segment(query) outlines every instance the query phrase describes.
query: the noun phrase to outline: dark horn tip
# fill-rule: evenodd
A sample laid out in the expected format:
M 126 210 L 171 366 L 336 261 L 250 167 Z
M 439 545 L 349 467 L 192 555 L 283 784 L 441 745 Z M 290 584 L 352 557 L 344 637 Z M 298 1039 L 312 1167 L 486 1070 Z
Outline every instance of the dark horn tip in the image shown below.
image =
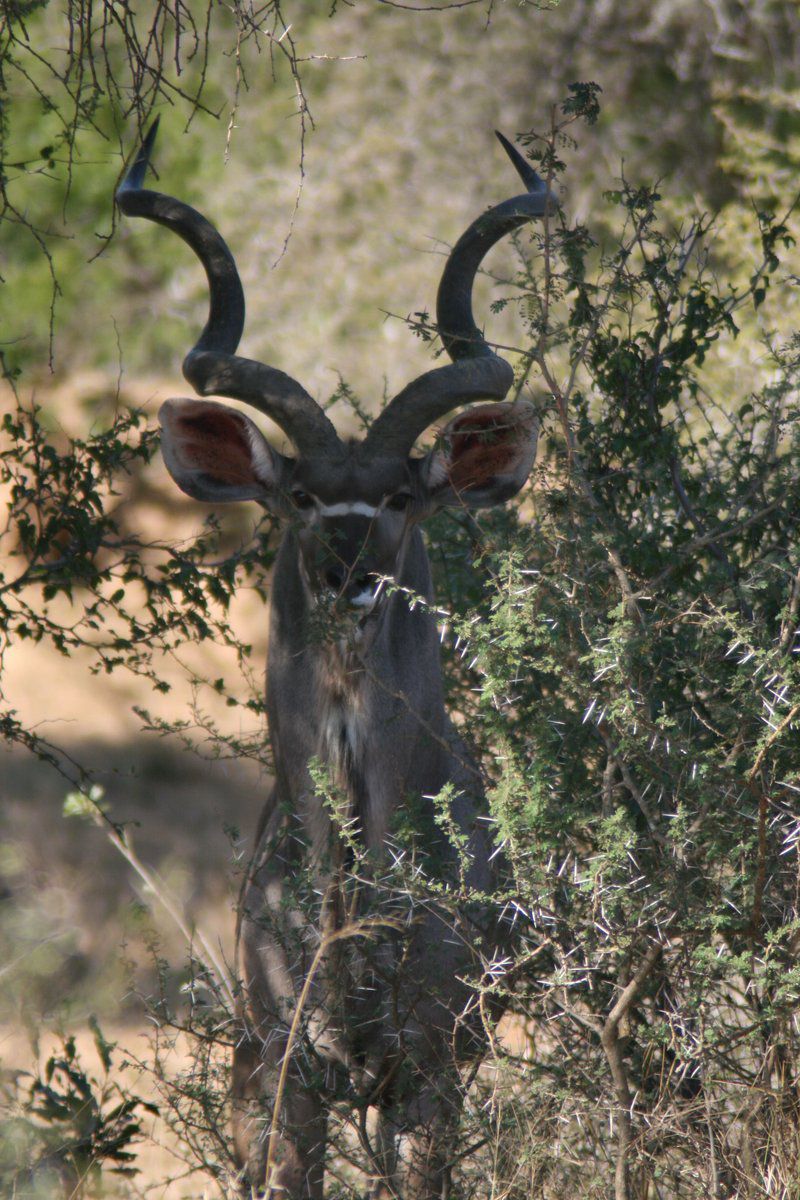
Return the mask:
M 117 195 L 130 191 L 138 190 L 142 188 L 160 123 L 160 115 L 156 115 L 143 141 L 139 151 L 133 163 L 122 182 L 118 190 Z
M 529 192 L 540 192 L 546 190 L 546 185 L 537 172 L 510 141 L 499 131 L 495 129 L 495 133 Z
M 157 114 L 154 118 L 146 135 L 143 143 L 141 152 L 149 156 L 151 150 L 157 135 L 160 123 L 160 114 Z

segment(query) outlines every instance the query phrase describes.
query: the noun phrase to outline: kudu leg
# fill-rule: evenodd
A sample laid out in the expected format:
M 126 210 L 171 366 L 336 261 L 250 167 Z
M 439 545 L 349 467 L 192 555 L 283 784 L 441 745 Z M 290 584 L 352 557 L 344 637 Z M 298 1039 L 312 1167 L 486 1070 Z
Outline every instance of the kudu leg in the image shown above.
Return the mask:
M 398 1173 L 398 1153 L 399 1131 L 394 1114 L 384 1108 L 379 1108 L 377 1115 L 377 1122 L 371 1149 L 372 1184 L 369 1194 L 369 1200 L 402 1200 L 401 1183 Z
M 370 1200 L 448 1200 L 451 1186 L 451 1163 L 454 1145 L 454 1130 L 458 1115 L 458 1106 L 453 1106 L 453 1097 L 422 1093 L 410 1108 L 414 1112 L 412 1129 L 408 1125 L 408 1109 L 401 1115 L 394 1109 L 381 1109 L 373 1145 L 376 1176 L 370 1195 Z
M 448 1138 L 443 1139 L 436 1133 L 425 1131 L 415 1131 L 402 1137 L 402 1155 L 395 1139 L 382 1160 L 376 1152 L 375 1173 L 368 1200 L 448 1200 L 451 1182 L 450 1159 L 452 1147 Z
M 452 1147 L 449 1131 L 433 1130 L 417 1130 L 408 1135 L 404 1152 L 405 1165 L 402 1192 L 404 1200 L 449 1200 L 451 1179 L 450 1162 Z
M 399 1192 L 404 1200 L 449 1200 L 451 1185 L 451 1166 L 457 1138 L 458 1119 L 462 1103 L 456 1078 L 439 1058 L 443 1068 L 437 1081 L 431 1080 L 431 1073 L 405 1108 L 405 1133 L 402 1140 L 401 1167 L 399 1171 Z
M 277 1086 L 278 1066 L 277 1062 L 265 1062 L 252 1042 L 245 1041 L 234 1052 L 233 1075 L 233 1127 L 235 1151 L 243 1176 L 243 1196 L 263 1197 L 267 1200 L 323 1200 L 323 1184 L 327 1126 L 327 1112 L 319 1096 L 303 1087 L 290 1067 L 271 1151 L 270 1144 L 273 1122 L 271 1101 Z

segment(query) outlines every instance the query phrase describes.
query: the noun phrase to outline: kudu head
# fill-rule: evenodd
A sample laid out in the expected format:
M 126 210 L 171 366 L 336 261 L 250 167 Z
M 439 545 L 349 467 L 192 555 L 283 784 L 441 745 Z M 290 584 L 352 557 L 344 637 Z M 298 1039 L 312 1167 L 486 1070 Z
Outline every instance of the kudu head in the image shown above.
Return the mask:
M 202 334 L 183 362 L 184 376 L 200 396 L 215 395 L 241 400 L 274 420 L 290 438 L 297 455 L 289 458 L 273 449 L 254 423 L 239 410 L 211 401 L 169 399 L 160 410 L 163 456 L 170 472 L 182 491 L 205 502 L 253 500 L 293 523 L 299 548 L 301 572 L 312 600 L 331 599 L 365 621 L 380 610 L 380 579 L 400 576 L 408 535 L 414 525 L 442 506 L 487 507 L 512 497 L 526 481 L 534 459 L 537 429 L 531 404 L 501 402 L 513 383 L 513 369 L 492 351 L 473 320 L 471 296 L 475 275 L 485 254 L 500 238 L 556 206 L 544 182 L 509 142 L 497 134 L 528 189 L 484 213 L 462 235 L 447 260 L 438 293 L 436 323 L 452 363 L 428 371 L 406 386 L 381 412 L 362 441 L 341 441 L 326 414 L 300 384 L 276 368 L 235 355 L 244 325 L 244 296 L 234 260 L 222 237 L 204 217 L 185 203 L 142 187 L 157 128 L 155 122 L 116 196 L 124 214 L 148 218 L 173 230 L 194 250 L 206 270 L 210 291 L 210 312 Z M 411 457 L 416 439 L 436 421 L 459 406 L 492 399 L 457 416 L 443 430 L 436 448 L 424 457 Z

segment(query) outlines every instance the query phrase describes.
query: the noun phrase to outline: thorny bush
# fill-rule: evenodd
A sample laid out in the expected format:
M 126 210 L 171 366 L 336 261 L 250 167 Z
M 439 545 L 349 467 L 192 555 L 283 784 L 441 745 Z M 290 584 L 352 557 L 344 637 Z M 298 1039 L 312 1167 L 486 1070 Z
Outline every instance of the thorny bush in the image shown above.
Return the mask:
M 770 289 L 791 298 L 779 260 L 793 248 L 787 218 L 756 214 L 762 252 L 745 286 L 728 286 L 713 222 L 701 217 L 674 228 L 660 214 L 658 191 L 624 182 L 605 198 L 617 214 L 615 243 L 598 246 L 588 228 L 553 219 L 520 247 L 526 259 L 501 304 L 517 300 L 528 337 L 520 357 L 519 388 L 531 386 L 545 429 L 536 476 L 522 508 L 472 520 L 442 515 L 428 529 L 443 624 L 450 708 L 471 737 L 489 782 L 489 803 L 506 869 L 495 903 L 516 930 L 513 954 L 485 962 L 475 1001 L 490 1025 L 488 996 L 506 996 L 514 1020 L 490 1029 L 492 1059 L 472 1080 L 458 1153 L 457 1196 L 504 1197 L 728 1197 L 793 1196 L 800 1167 L 799 898 L 800 553 L 797 548 L 800 499 L 799 338 L 762 331 L 761 388 L 745 395 L 718 391 L 716 367 L 753 328 Z M 57 452 L 29 412 L 6 420 L 15 447 L 1 460 L 12 495 L 7 533 L 23 566 L 0 590 L 6 636 L 48 638 L 65 654 L 81 640 L 95 644 L 99 668 L 153 674 L 149 653 L 174 638 L 233 637 L 224 620 L 225 602 L 243 575 L 262 572 L 272 550 L 269 538 L 209 568 L 207 531 L 191 551 L 142 545 L 118 529 L 109 510 L 119 472 L 153 448 L 134 418 L 121 418 L 107 434 Z M 199 1035 L 202 1086 L 177 1088 L 173 1112 L 201 1149 L 205 1168 L 223 1181 L 227 1162 L 221 1112 L 208 1090 L 223 1087 L 207 1055 L 226 1020 L 189 991 L 189 1012 L 158 1014 Z M 464 902 L 458 882 L 443 890 L 416 853 L 412 811 L 384 880 L 386 891 Z M 556 179 L 570 124 L 596 116 L 597 88 L 577 86 L 549 136 L 528 138 L 531 155 Z M 360 1156 L 357 1138 L 344 1137 L 331 1155 L 342 1196 L 349 1195 L 348 1163 Z M 78 621 L 61 625 L 47 611 L 56 592 L 81 601 Z M 6 734 L 41 750 L 34 734 L 6 715 Z M 335 812 L 336 794 L 320 774 L 319 789 Z M 199 1138 L 204 1118 L 215 1136 Z

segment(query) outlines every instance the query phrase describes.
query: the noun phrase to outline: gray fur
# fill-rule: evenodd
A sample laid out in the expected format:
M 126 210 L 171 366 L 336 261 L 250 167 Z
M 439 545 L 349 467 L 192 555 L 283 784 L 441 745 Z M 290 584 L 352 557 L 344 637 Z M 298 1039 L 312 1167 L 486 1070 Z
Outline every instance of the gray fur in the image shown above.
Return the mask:
M 490 428 L 485 448 L 457 417 L 442 439 L 468 451 L 469 472 L 455 450 L 436 450 L 426 459 L 370 459 L 359 444 L 342 445 L 336 456 L 291 460 L 277 454 L 245 415 L 212 402 L 170 401 L 161 409 L 165 460 L 179 485 L 192 495 L 216 499 L 251 495 L 289 521 L 273 573 L 267 677 L 267 712 L 276 776 L 240 901 L 238 938 L 242 1031 L 234 1059 L 234 1138 L 247 1185 L 296 1200 L 322 1200 L 327 1114 L 333 1101 L 379 1112 L 375 1137 L 362 1130 L 374 1177 L 373 1195 L 440 1200 L 448 1194 L 450 1134 L 459 1114 L 459 1067 L 483 1051 L 483 1035 L 472 1014 L 474 994 L 464 979 L 480 974 L 479 954 L 491 955 L 496 934 L 481 908 L 438 903 L 418 884 L 398 886 L 390 864 L 405 852 L 393 831 L 410 804 L 420 831 L 414 850 L 434 886 L 484 894 L 491 886 L 490 850 L 479 775 L 445 710 L 430 570 L 419 522 L 443 503 L 491 503 L 522 486 L 532 461 L 536 435 L 528 405 L 473 410 L 476 429 Z M 311 775 L 316 762 L 334 799 L 327 803 Z M 272 1117 L 283 1061 L 288 1063 L 279 1111 Z M 447 788 L 447 814 L 434 801 Z
M 479 774 L 445 713 L 436 626 L 429 610 L 409 602 L 409 594 L 433 602 L 429 567 L 418 523 L 442 504 L 484 507 L 514 496 L 531 470 L 537 440 L 533 409 L 523 401 L 478 407 L 448 424 L 439 447 L 424 459 L 410 458 L 416 437 L 461 404 L 504 397 L 513 383 L 513 369 L 495 355 L 472 317 L 472 285 L 482 258 L 501 237 L 556 207 L 549 189 L 514 148 L 501 138 L 528 190 L 482 214 L 459 239 L 445 267 L 437 303 L 437 322 L 452 363 L 432 369 L 405 387 L 381 412 L 362 443 L 344 444 L 323 411 L 301 385 L 278 369 L 236 355 L 244 324 L 244 296 L 234 260 L 219 231 L 189 205 L 144 187 L 157 122 L 116 194 L 121 211 L 168 227 L 191 247 L 207 271 L 210 301 L 207 324 L 184 360 L 184 375 L 197 393 L 238 399 L 278 421 L 298 451 L 298 460 L 281 457 L 243 413 L 212 401 L 169 400 L 160 411 L 165 462 L 180 488 L 206 501 L 255 500 L 291 522 L 275 564 L 266 697 L 276 777 L 240 902 L 237 944 L 242 984 L 242 1034 L 234 1056 L 233 1090 L 235 1137 L 245 1187 L 289 1200 L 322 1200 L 327 1116 L 334 1099 L 380 1112 L 375 1137 L 360 1123 L 374 1174 L 372 1197 L 442 1200 L 448 1195 L 450 1134 L 459 1112 L 458 1064 L 482 1050 L 482 1036 L 467 1014 L 473 994 L 461 978 L 475 967 L 480 947 L 479 914 L 427 901 L 386 881 L 396 819 L 412 803 L 424 827 L 423 858 L 434 880 L 483 892 L 491 882 Z M 314 785 L 310 766 L 317 761 L 335 792 L 336 820 Z M 449 786 L 448 838 L 434 819 L 433 799 Z M 279 1106 L 274 1103 L 283 1064 L 285 1086 Z M 405 589 L 375 588 L 382 576 Z M 324 632 L 323 612 L 332 613 L 335 627 Z M 402 1163 L 396 1153 L 401 1136 L 407 1147 Z

